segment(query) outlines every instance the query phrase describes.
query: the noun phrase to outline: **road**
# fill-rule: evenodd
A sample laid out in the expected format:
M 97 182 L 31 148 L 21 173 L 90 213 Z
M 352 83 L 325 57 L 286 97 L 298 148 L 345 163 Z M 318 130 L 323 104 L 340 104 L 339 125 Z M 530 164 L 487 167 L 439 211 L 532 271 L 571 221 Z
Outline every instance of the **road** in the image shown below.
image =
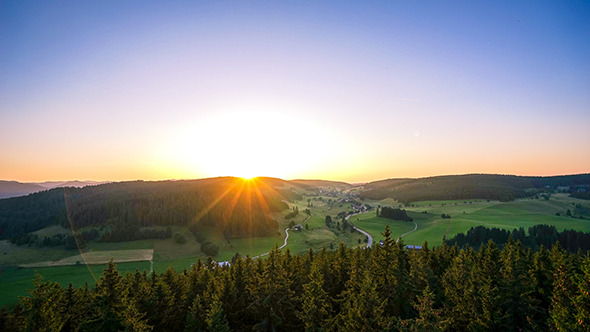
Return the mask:
M 404 236 L 413 232 L 416 231 L 418 226 L 416 222 L 413 222 L 415 226 L 415 228 L 414 229 L 399 236 L 397 240 L 395 241 L 397 242 Z
M 357 227 L 353 226 L 354 229 L 359 232 L 365 235 L 368 239 L 366 248 L 368 248 L 372 247 L 373 239 L 371 235 L 367 232 Z M 360 213 L 355 213 L 353 214 L 349 215 L 344 218 L 348 221 L 349 218 Z
M 287 246 L 289 235 L 289 231 L 288 233 L 289 228 L 288 226 L 285 230 L 285 232 L 286 236 L 284 240 L 284 244 L 280 247 L 277 249 L 282 249 Z M 271 251 L 264 253 L 257 256 L 252 257 L 252 259 L 254 259 L 268 255 L 270 252 Z M 303 221 L 304 225 L 310 218 L 310 216 L 309 216 Z
M 373 240 L 372 236 L 368 233 L 356 227 L 353 227 L 355 230 L 367 236 L 368 239 L 366 248 L 370 248 L 372 245 Z
M 277 249 L 282 249 L 287 245 L 288 237 L 289 239 L 289 235 L 288 228 L 289 230 L 288 226 L 285 230 L 285 232 L 286 236 L 284 240 L 284 244 L 280 247 Z M 267 252 L 266 252 L 257 256 L 252 257 L 252 259 L 257 259 L 257 258 L 265 256 L 269 254 L 270 252 L 271 251 Z

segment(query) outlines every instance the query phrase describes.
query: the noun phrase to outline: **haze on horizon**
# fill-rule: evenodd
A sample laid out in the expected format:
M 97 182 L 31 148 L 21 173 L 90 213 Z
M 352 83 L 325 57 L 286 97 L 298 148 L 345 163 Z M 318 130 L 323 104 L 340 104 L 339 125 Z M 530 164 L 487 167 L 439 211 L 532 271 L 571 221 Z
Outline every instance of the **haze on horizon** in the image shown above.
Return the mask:
M 1 1 L 0 12 L 0 179 L 26 182 L 52 180 L 143 180 L 194 178 L 221 176 L 270 176 L 288 179 L 307 178 L 360 182 L 397 177 L 419 177 L 448 174 L 485 173 L 525 175 L 557 175 L 590 172 L 590 3 L 582 1 L 558 2 L 534 1 L 478 4 L 470 1 L 413 3 L 368 2 L 172 2 L 162 3 L 146 1 L 61 3 Z

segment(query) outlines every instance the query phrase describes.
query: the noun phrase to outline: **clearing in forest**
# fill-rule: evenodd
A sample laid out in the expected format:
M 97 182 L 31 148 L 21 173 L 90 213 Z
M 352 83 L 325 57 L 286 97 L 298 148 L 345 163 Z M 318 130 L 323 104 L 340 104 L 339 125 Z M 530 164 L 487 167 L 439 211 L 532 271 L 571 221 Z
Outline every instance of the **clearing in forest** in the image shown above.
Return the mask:
M 153 258 L 154 249 L 138 249 L 134 250 L 124 250 L 102 251 L 93 251 L 68 257 L 55 261 L 49 261 L 34 263 L 20 265 L 19 267 L 28 268 L 72 265 L 88 264 L 92 265 L 109 263 L 108 262 L 112 259 L 115 263 L 141 261 L 151 261 Z

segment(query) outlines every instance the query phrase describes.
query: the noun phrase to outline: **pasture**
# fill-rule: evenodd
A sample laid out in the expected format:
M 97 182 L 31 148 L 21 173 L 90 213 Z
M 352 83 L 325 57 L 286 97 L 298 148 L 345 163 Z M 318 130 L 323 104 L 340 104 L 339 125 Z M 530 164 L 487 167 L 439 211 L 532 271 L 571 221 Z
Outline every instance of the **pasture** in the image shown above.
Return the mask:
M 0 268 L 0 302 L 0 307 L 10 307 L 16 302 L 19 296 L 28 296 L 28 290 L 33 288 L 33 280 L 36 274 L 41 275 L 45 280 L 57 282 L 66 288 L 71 283 L 76 287 L 82 287 L 87 282 L 89 287 L 94 287 L 96 281 L 101 275 L 106 266 L 104 265 L 79 265 L 37 268 L 28 268 L 4 267 Z M 145 270 L 150 271 L 150 263 L 145 261 L 140 262 L 122 263 L 116 265 L 120 272 L 124 274 L 128 272 L 133 272 L 137 269 L 141 271 Z
M 491 228 L 495 227 L 510 230 L 521 227 L 528 231 L 529 227 L 539 224 L 553 225 L 560 231 L 567 229 L 590 232 L 590 202 L 569 197 L 563 194 L 554 194 L 549 200 L 541 199 L 523 199 L 511 202 L 505 202 L 478 200 L 434 201 L 413 203 L 405 208 L 418 225 L 417 230 L 403 237 L 405 244 L 421 245 L 426 241 L 432 245 L 441 245 L 444 235 L 448 238 L 452 237 L 458 233 L 467 232 L 471 227 L 482 226 Z M 385 224 L 389 222 L 393 235 L 402 234 L 404 229 L 413 228 L 413 224 L 400 221 L 389 221 L 385 219 L 375 217 L 375 213 L 370 212 L 360 216 L 360 222 L 355 222 L 357 216 L 351 218 L 359 228 L 365 229 L 374 236 L 376 243 L 383 237 L 379 234 L 385 229 Z M 566 215 L 568 209 L 574 214 L 583 216 L 588 219 L 573 218 Z M 440 216 L 444 213 L 450 215 L 451 219 L 444 219 Z
M 22 268 L 33 268 L 70 265 L 83 265 L 81 264 L 92 265 L 106 264 L 112 260 L 116 263 L 140 261 L 152 261 L 154 250 L 152 249 L 137 249 L 135 250 L 123 250 L 101 251 L 92 251 L 68 257 L 55 261 L 47 261 L 18 265 Z

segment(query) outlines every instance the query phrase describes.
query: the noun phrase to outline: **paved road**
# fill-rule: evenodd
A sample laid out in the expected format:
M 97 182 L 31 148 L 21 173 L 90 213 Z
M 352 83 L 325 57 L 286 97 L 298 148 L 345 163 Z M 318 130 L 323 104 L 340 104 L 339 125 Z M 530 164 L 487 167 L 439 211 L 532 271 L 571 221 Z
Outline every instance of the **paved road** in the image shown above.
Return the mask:
M 359 232 L 365 235 L 368 239 L 366 248 L 368 248 L 372 247 L 373 238 L 372 237 L 369 233 L 357 227 L 353 226 L 354 229 Z M 345 219 L 347 220 L 351 217 L 361 213 L 353 213 L 355 214 L 347 215 Z
M 397 240 L 395 241 L 397 242 L 404 236 L 413 232 L 416 231 L 418 226 L 416 222 L 413 222 L 415 226 L 415 228 L 414 229 L 399 236 Z
M 288 231 L 289 229 L 288 226 L 285 230 L 286 236 L 284 240 L 284 244 L 280 247 L 277 249 L 282 249 L 286 246 L 288 242 L 289 235 Z M 252 259 L 254 259 L 268 255 L 270 252 L 271 251 L 264 253 L 257 256 L 252 257 Z M 308 216 L 304 221 L 303 223 L 306 223 L 310 218 L 310 216 Z
M 370 248 L 372 245 L 373 240 L 372 236 L 368 233 L 356 227 L 353 227 L 355 230 L 367 236 L 368 240 L 366 248 Z

